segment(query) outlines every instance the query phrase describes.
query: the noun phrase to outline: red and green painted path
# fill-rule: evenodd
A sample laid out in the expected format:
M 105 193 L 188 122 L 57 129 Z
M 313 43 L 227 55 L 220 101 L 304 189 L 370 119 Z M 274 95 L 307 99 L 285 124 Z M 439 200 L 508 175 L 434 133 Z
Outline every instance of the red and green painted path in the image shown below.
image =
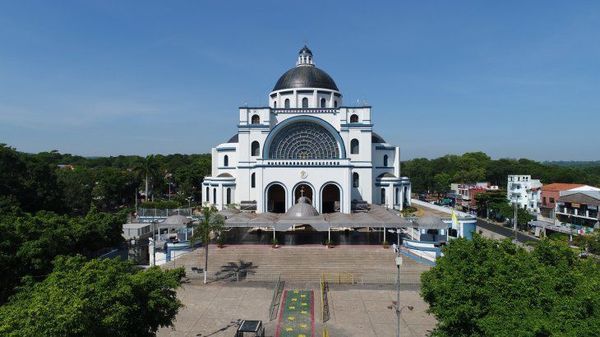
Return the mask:
M 314 294 L 312 290 L 285 290 L 282 297 L 282 303 L 275 337 L 314 337 Z

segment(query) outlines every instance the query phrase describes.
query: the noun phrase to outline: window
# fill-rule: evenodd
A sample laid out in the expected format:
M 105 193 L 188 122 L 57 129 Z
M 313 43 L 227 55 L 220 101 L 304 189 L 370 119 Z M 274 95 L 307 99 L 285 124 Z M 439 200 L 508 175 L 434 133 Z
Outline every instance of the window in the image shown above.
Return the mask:
M 338 103 L 337 100 L 334 100 L 334 107 L 337 108 L 338 107 Z
M 210 194 L 209 187 L 206 187 L 206 194 L 205 199 L 206 197 L 206 202 L 207 202 L 211 201 L 209 200 Z
M 550 203 L 555 203 L 555 199 L 552 197 L 549 198 Z
M 284 107 L 286 108 L 290 108 L 290 101 L 289 99 L 285 99 L 284 103 Z
M 359 121 L 358 115 L 354 114 L 352 116 L 351 114 L 350 121 L 352 123 L 358 123 Z
M 320 106 L 321 108 L 325 108 L 326 106 L 326 102 L 325 98 L 321 98 L 320 102 Z
M 336 139 L 329 131 L 317 123 L 301 121 L 288 125 L 278 132 L 273 139 L 269 148 L 265 150 L 265 157 L 268 152 L 268 159 L 332 159 L 340 157 L 340 153 Z
M 217 202 L 216 195 L 217 191 L 215 187 L 213 190 L 213 204 L 216 204 Z
M 257 141 L 253 141 L 251 145 L 251 156 L 259 156 L 260 148 L 259 142 Z
M 388 155 L 384 155 L 383 160 L 383 166 L 386 167 L 388 166 Z
M 260 124 L 260 119 L 259 115 L 256 115 L 256 114 L 251 117 L 251 124 Z
M 307 99 L 306 97 L 302 99 L 302 108 L 308 108 L 308 97 Z
M 351 142 L 350 146 L 351 148 L 351 154 L 358 154 L 359 152 L 359 141 L 356 139 L 352 139 Z
M 251 176 L 251 188 L 255 188 L 256 186 L 256 178 L 255 173 L 252 173 Z
M 353 174 L 353 187 L 358 188 L 359 186 L 359 174 L 355 172 Z
M 224 160 L 223 162 L 225 167 L 228 167 L 229 165 L 229 159 L 227 155 L 224 156 Z
M 227 188 L 226 193 L 226 203 L 227 205 L 231 204 L 231 188 Z
M 277 108 L 277 101 L 274 101 L 273 106 L 274 104 L 274 108 Z
M 385 198 L 385 189 L 383 188 L 381 188 L 381 204 L 384 205 L 386 203 Z

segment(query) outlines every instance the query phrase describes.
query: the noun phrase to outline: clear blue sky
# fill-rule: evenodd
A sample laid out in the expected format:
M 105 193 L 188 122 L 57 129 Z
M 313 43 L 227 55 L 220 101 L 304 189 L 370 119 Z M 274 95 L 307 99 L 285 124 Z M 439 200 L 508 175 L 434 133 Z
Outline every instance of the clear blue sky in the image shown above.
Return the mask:
M 315 63 L 335 79 L 348 105 L 363 100 L 373 106 L 375 130 L 390 142 L 401 146 L 403 159 L 482 150 L 494 157 L 527 157 L 539 160 L 599 160 L 600 152 L 600 1 L 408 1 L 404 2 L 344 1 L 80 1 L 38 2 L 21 0 L 0 2 L 0 141 L 27 152 L 50 150 L 86 155 L 206 152 L 235 133 L 239 105 L 267 105 L 267 95 L 280 75 L 295 64 L 297 52 L 306 40 L 315 54 Z

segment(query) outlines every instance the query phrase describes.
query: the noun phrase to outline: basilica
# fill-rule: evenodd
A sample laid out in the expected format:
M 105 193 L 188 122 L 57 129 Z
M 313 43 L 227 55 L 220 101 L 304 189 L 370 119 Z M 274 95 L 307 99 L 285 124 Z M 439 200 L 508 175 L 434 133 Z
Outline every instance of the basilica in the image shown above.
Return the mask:
M 203 180 L 203 202 L 212 205 L 221 210 L 233 207 L 258 213 L 285 213 L 300 200 L 311 205 L 310 210 L 315 213 L 351 213 L 377 204 L 389 209 L 401 210 L 411 203 L 411 187 L 409 178 L 400 176 L 400 148 L 387 143 L 384 138 L 374 132 L 371 106 L 344 106 L 343 96 L 334 80 L 324 71 L 316 67 L 311 50 L 305 46 L 299 52 L 296 66 L 286 72 L 278 79 L 268 97 L 268 107 L 239 107 L 238 132 L 228 140 L 212 149 L 212 174 Z

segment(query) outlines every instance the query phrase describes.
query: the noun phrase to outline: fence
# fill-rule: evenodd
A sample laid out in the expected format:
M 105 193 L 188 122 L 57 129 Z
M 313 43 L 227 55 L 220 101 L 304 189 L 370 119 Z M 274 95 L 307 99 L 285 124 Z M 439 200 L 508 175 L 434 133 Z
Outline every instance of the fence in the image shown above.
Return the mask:
M 270 313 L 269 311 L 270 320 L 274 320 L 277 316 L 277 313 L 279 309 L 281 300 L 281 295 L 283 292 L 285 282 L 280 280 L 282 279 L 279 276 L 276 284 L 272 300 L 270 306 Z

